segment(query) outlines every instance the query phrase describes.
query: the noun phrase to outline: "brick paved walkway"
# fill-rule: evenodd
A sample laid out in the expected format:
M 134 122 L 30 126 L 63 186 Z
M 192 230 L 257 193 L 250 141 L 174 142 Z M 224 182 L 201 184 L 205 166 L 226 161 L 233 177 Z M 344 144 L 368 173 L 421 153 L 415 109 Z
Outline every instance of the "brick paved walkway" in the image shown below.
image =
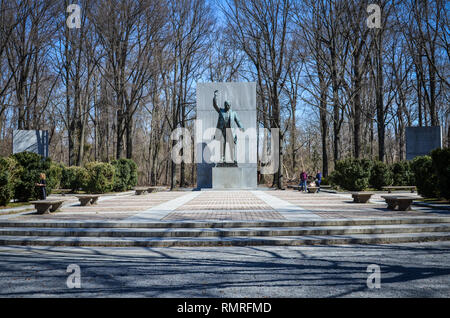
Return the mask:
M 159 192 L 141 196 L 132 195 L 109 197 L 101 197 L 97 205 L 93 206 L 80 207 L 78 199 L 71 197 L 65 197 L 66 204 L 59 212 L 47 215 L 28 214 L 17 216 L 12 216 L 12 219 L 27 221 L 32 220 L 95 220 L 114 221 L 123 220 L 130 217 L 166 202 L 176 199 L 186 194 L 185 192 Z
M 197 197 L 167 215 L 163 220 L 167 221 L 180 220 L 210 220 L 233 221 L 246 221 L 269 220 L 283 220 L 284 218 L 281 214 L 264 202 L 256 197 L 250 191 L 215 191 L 213 192 L 203 192 Z
M 234 221 L 285 220 L 302 220 L 312 218 L 361 218 L 411 216 L 450 216 L 450 211 L 433 210 L 427 207 L 414 207 L 414 211 L 408 212 L 389 211 L 381 198 L 381 194 L 376 194 L 369 204 L 358 204 L 352 203 L 351 195 L 326 193 L 312 194 L 307 194 L 291 190 L 284 191 L 243 191 L 159 192 L 141 196 L 132 195 L 110 196 L 103 196 L 97 206 L 80 207 L 77 199 L 73 197 L 64 197 L 66 201 L 65 206 L 59 212 L 48 215 L 39 215 L 29 212 L 7 216 L 3 216 L 9 220 L 32 221 L 41 220 L 74 220 L 119 221 L 124 220 L 136 222 L 173 221 L 201 221 L 205 220 Z
M 335 194 L 322 192 L 314 194 L 304 193 L 297 191 L 290 190 L 286 191 L 271 191 L 266 193 L 305 209 L 323 218 L 362 218 L 385 217 L 420 216 L 450 216 L 450 211 L 442 211 L 419 207 L 413 207 L 414 211 L 394 211 L 388 210 L 385 201 L 380 197 L 387 194 L 375 194 L 369 204 L 362 204 L 354 203 L 350 194 Z M 404 193 L 395 193 L 395 194 L 407 196 L 420 196 L 406 192 Z

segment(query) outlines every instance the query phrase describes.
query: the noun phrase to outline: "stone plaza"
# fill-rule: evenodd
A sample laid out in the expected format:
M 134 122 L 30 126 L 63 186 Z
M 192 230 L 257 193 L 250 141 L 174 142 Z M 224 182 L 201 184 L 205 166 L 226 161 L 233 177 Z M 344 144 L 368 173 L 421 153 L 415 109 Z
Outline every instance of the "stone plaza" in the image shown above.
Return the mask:
M 65 200 L 62 208 L 57 212 L 38 216 L 33 210 L 11 214 L 7 212 L 0 216 L 0 244 L 9 245 L 123 246 L 137 246 L 160 247 L 173 246 L 272 245 L 345 244 L 352 243 L 399 243 L 449 240 L 450 234 L 450 212 L 444 205 L 442 209 L 425 205 L 415 205 L 412 211 L 396 211 L 388 209 L 381 193 L 376 193 L 367 204 L 353 203 L 350 193 L 323 192 L 312 194 L 291 190 L 284 191 L 260 189 L 254 190 L 163 191 L 144 195 L 136 195 L 132 192 L 101 196 L 97 205 L 82 207 L 74 196 L 67 195 L 62 197 L 57 194 L 51 197 Z
M 52 198 L 63 198 L 65 203 L 59 212 L 38 216 L 33 210 L 15 213 L 3 213 L 0 217 L 1 297 L 41 297 L 52 296 L 74 297 L 345 297 L 445 297 L 450 295 L 449 243 L 450 233 L 450 210 L 415 205 L 412 212 L 389 211 L 379 192 L 366 204 L 352 203 L 351 194 L 323 192 L 310 194 L 292 190 L 281 191 L 260 189 L 235 191 L 164 191 L 136 196 L 134 192 L 102 196 L 97 205 L 82 207 L 75 197 L 53 195 Z M 81 269 L 81 289 L 68 289 L 66 267 L 76 263 Z M 381 287 L 372 289 L 367 286 L 368 266 L 374 265 L 381 267 Z

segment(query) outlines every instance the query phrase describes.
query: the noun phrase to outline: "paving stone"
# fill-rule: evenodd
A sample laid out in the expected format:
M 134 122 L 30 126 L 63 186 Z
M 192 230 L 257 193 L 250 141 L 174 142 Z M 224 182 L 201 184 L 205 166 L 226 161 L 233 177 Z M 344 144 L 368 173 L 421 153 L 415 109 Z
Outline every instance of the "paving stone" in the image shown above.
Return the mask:
M 274 191 L 266 192 L 269 194 L 306 210 L 322 218 L 359 218 L 413 216 L 441 216 L 450 215 L 450 211 L 440 210 L 434 210 L 430 208 L 422 208 L 414 207 L 412 211 L 396 211 L 388 210 L 385 201 L 380 197 L 385 194 L 376 193 L 372 198 L 368 204 L 362 204 L 354 203 L 351 194 L 335 194 L 322 192 L 314 194 L 309 194 L 291 190 L 285 191 Z M 411 193 L 398 193 L 398 195 L 406 195 L 411 196 Z M 412 195 L 420 198 L 417 194 Z
M 381 193 L 376 193 L 368 204 L 354 204 L 350 194 L 335 194 L 322 192 L 314 194 L 308 194 L 292 190 L 286 191 L 212 191 L 190 192 L 183 191 L 175 192 L 166 191 L 140 196 L 130 194 L 118 196 L 102 196 L 97 206 L 80 207 L 77 199 L 72 196 L 65 196 L 66 201 L 60 212 L 47 215 L 37 215 L 31 212 L 2 216 L 1 220 L 47 220 L 114 221 L 129 220 L 134 222 L 161 221 L 177 221 L 181 222 L 202 220 L 227 221 L 290 220 L 302 220 L 311 218 L 322 219 L 336 219 L 371 218 L 375 217 L 386 218 L 399 217 L 450 216 L 450 210 L 438 210 L 427 207 L 413 207 L 414 211 L 405 212 L 388 210 Z
M 284 220 L 284 216 L 275 210 L 269 205 L 262 200 L 258 198 L 250 191 L 212 191 L 210 192 L 203 192 L 192 200 L 181 206 L 163 218 L 164 221 L 207 220 L 238 221 L 273 220 Z

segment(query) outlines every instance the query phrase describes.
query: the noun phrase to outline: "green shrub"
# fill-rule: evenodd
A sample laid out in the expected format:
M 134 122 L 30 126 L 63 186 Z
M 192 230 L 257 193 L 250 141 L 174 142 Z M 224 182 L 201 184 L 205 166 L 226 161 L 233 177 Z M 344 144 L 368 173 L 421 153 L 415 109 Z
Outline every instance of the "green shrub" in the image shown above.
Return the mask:
M 371 172 L 372 162 L 366 159 L 359 159 L 349 158 L 340 161 L 336 163 L 335 171 L 331 174 L 329 179 L 333 185 L 336 185 L 346 190 L 353 191 L 361 191 L 367 189 L 369 185 L 369 181 Z
M 137 167 L 136 163 L 132 160 L 128 159 L 120 159 L 118 160 L 114 160 L 112 163 L 115 169 L 115 179 L 113 189 L 118 192 L 129 190 L 136 186 L 138 177 L 137 172 Z
M 50 164 L 50 168 L 46 171 L 46 177 L 47 195 L 51 194 L 52 190 L 55 189 L 60 188 L 64 166 L 60 164 L 51 162 Z
M 41 173 L 45 173 L 47 174 L 51 166 L 51 160 L 48 158 L 44 158 L 37 154 L 29 152 L 23 152 L 12 155 L 12 159 L 13 157 L 21 167 L 20 172 L 14 186 L 14 197 L 23 203 L 32 199 L 36 199 L 40 197 L 39 189 L 35 184 L 39 182 Z M 47 192 L 50 193 L 52 189 L 52 184 L 47 186 Z
M 393 173 L 393 185 L 398 186 L 410 186 L 415 184 L 414 176 L 414 172 L 412 171 L 410 162 L 406 161 L 402 161 L 400 162 L 394 163 L 391 168 Z
M 433 168 L 432 159 L 430 156 L 421 156 L 414 159 L 411 164 L 412 171 L 414 172 L 415 184 L 417 188 L 419 194 L 425 197 L 434 198 L 438 196 L 439 194 L 437 183 L 437 177 Z
M 392 185 L 393 180 L 392 173 L 390 167 L 386 164 L 380 161 L 375 161 L 373 164 L 371 171 L 371 174 L 369 182 L 371 186 L 372 187 L 379 190 L 382 190 L 382 187 Z
M 2 171 L 0 171 L 0 206 L 6 206 L 10 202 L 13 197 L 13 189 L 9 175 L 10 174 L 2 169 Z
M 99 194 L 110 192 L 113 190 L 115 174 L 115 168 L 109 163 L 92 162 L 85 165 L 89 176 L 87 184 L 85 189 L 88 193 L 92 193 Z
M 330 182 L 329 177 L 322 177 L 321 185 L 330 185 Z
M 437 177 L 437 184 L 439 192 L 441 197 L 448 199 L 450 199 L 450 148 L 443 149 L 437 149 L 431 152 L 432 161 L 432 165 Z
M 14 186 L 20 172 L 20 167 L 15 159 L 11 158 L 0 158 L 0 206 L 4 206 L 8 205 L 11 200 L 14 196 Z
M 72 190 L 72 192 L 76 192 L 81 189 L 86 187 L 89 180 L 89 176 L 88 172 L 85 168 L 76 166 L 69 167 L 65 167 L 63 171 L 63 175 L 61 184 L 63 188 Z

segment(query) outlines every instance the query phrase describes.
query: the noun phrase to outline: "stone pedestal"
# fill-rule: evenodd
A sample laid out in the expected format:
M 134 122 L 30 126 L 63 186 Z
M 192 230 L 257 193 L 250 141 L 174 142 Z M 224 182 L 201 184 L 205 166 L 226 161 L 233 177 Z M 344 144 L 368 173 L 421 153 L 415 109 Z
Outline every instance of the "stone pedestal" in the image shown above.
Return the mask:
M 256 169 L 252 168 L 234 167 L 213 167 L 212 170 L 212 189 L 254 189 L 257 187 L 256 180 L 257 179 L 252 176 L 256 175 Z

